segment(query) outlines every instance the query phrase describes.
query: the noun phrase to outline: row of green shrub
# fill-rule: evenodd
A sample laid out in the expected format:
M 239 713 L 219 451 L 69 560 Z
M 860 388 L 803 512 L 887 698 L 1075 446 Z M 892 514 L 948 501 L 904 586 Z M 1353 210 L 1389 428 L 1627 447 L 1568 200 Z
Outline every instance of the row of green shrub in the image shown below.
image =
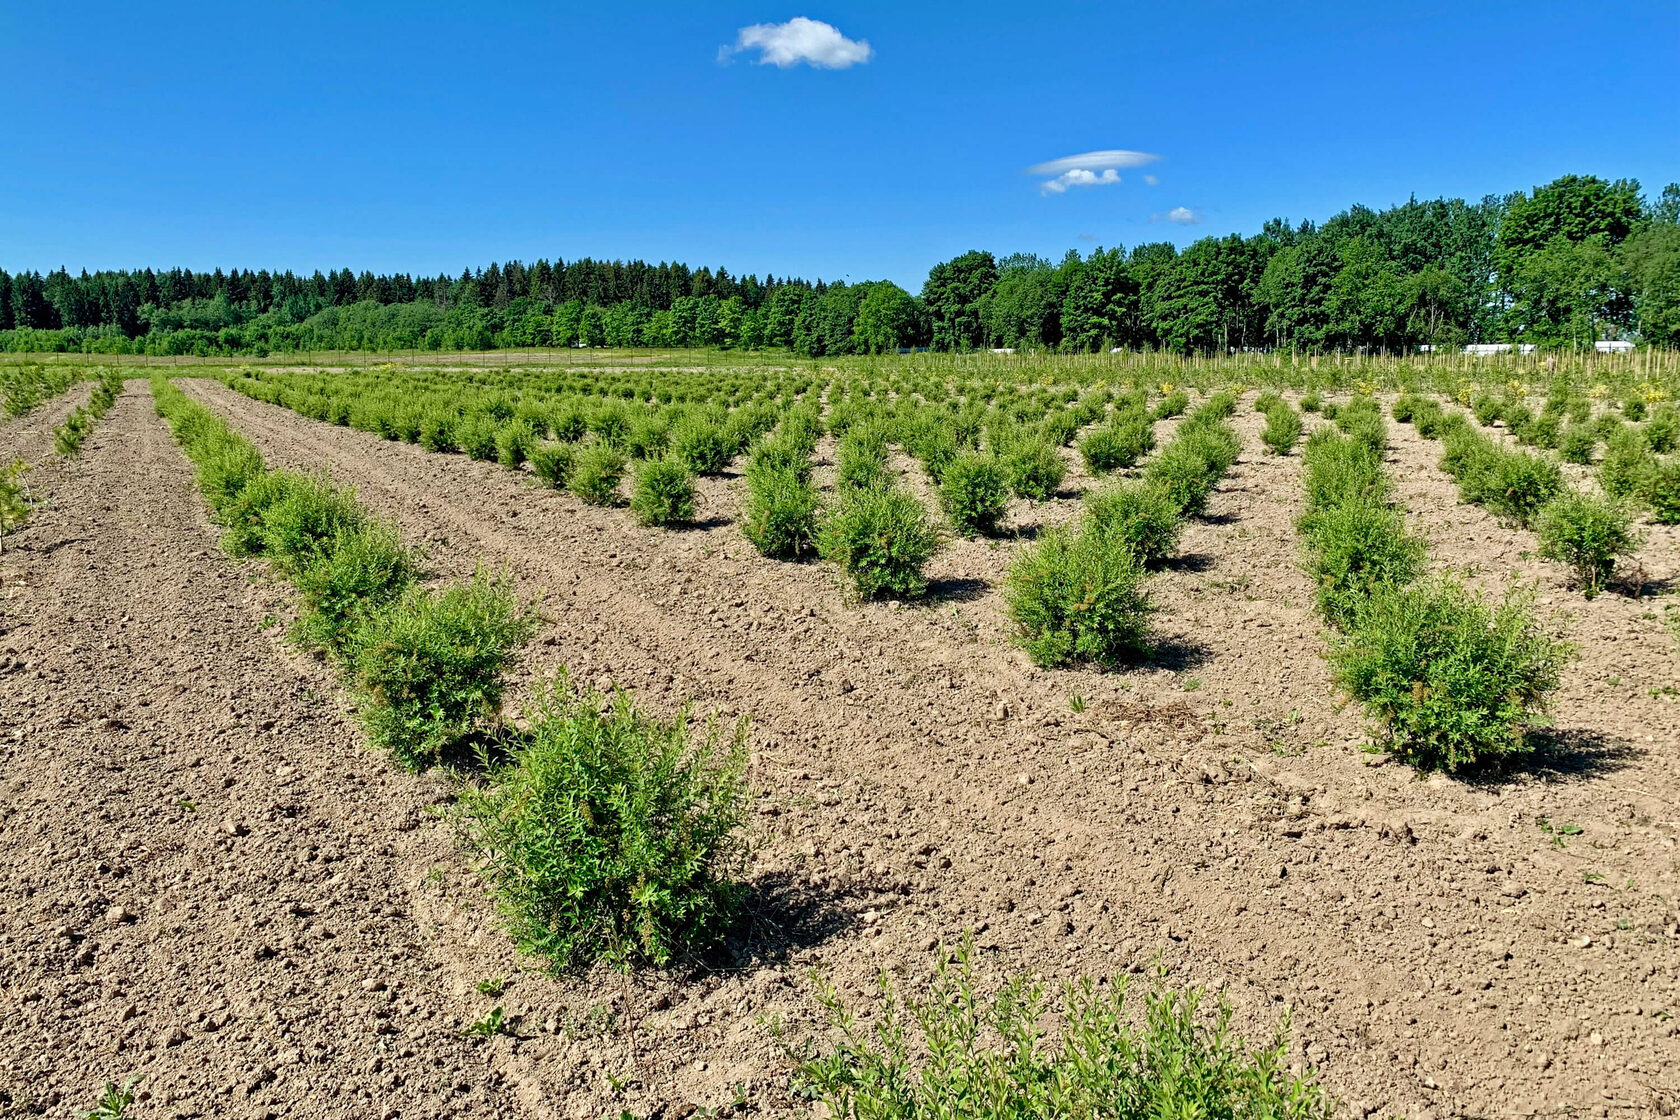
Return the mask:
M 1558 464 L 1542 452 L 1506 448 L 1475 428 L 1460 414 L 1445 414 L 1437 403 L 1404 398 L 1396 403 L 1396 418 L 1410 418 L 1426 438 L 1440 438 L 1443 446 L 1442 468 L 1454 477 L 1462 499 L 1537 533 L 1542 557 L 1567 565 L 1587 598 L 1595 597 L 1611 580 L 1617 560 L 1636 551 L 1642 538 L 1634 526 L 1634 509 L 1630 497 L 1661 490 L 1662 465 L 1637 431 L 1624 427 L 1610 436 L 1611 447 L 1598 473 L 1605 495 L 1593 494 L 1568 485 Z M 1680 507 L 1680 476 L 1675 476 L 1676 504 Z
M 1393 752 L 1420 768 L 1452 770 L 1521 753 L 1528 747 L 1527 730 L 1556 685 L 1569 648 L 1542 632 L 1520 592 L 1491 609 L 1457 580 L 1424 575 L 1426 545 L 1408 531 L 1402 514 L 1389 502 L 1389 484 L 1383 461 L 1388 436 L 1379 407 L 1364 396 L 1337 411 L 1337 428 L 1321 427 L 1308 440 L 1305 453 L 1306 506 L 1299 523 L 1320 610 L 1333 629 L 1331 660 L 1338 682 L 1383 729 Z
M 253 445 L 160 377 L 152 384 L 158 406 L 196 466 L 201 487 L 226 529 L 224 544 L 236 556 L 260 556 L 297 587 L 302 610 L 293 632 L 298 643 L 331 657 L 358 696 L 358 711 L 371 739 L 411 769 L 441 763 L 486 765 L 482 780 L 460 787 L 461 824 L 519 947 L 562 969 L 602 957 L 620 965 L 665 962 L 719 938 L 739 905 L 745 795 L 745 726 L 690 735 L 685 718 L 663 723 L 636 710 L 622 693 L 604 710 L 601 697 L 572 689 L 563 673 L 540 685 L 517 730 L 499 718 L 506 671 L 537 621 L 504 581 L 479 575 L 437 590 L 421 585 L 419 564 L 392 527 L 371 517 L 349 493 L 322 477 L 267 469 Z
M 83 367 L 63 365 L 45 365 L 37 363 L 0 365 L 0 413 L 7 418 L 15 418 L 24 415 L 45 402 L 67 391 L 84 377 Z
M 1092 493 L 1077 525 L 1049 530 L 1017 558 L 1006 577 L 1005 590 L 1017 640 L 1039 666 L 1051 668 L 1079 661 L 1112 667 L 1147 650 L 1149 602 L 1142 585 L 1148 569 L 1159 564 L 1175 548 L 1182 519 L 1203 510 L 1211 492 L 1240 454 L 1241 441 L 1227 420 L 1236 407 L 1234 397 L 1223 392 L 1209 399 L 1183 422 L 1173 440 L 1145 466 L 1141 476 Z
M 77 407 L 54 432 L 54 449 L 57 454 L 68 457 L 78 455 L 87 436 L 114 404 L 123 387 L 123 376 L 116 371 L 108 369 L 102 372 L 86 404 Z

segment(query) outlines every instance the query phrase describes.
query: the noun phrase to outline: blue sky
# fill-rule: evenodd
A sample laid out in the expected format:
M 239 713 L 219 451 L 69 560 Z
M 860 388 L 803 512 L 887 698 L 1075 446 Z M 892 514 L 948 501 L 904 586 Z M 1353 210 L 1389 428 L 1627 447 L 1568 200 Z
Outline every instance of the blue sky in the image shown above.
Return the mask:
M 1332 3 L 822 3 L 563 4 L 559 3 L 152 4 L 0 1 L 0 94 L 10 108 L 0 146 L 0 267 L 352 267 L 434 274 L 511 258 L 637 257 L 833 279 L 891 278 L 917 291 L 931 263 L 973 247 L 1043 253 L 1255 230 L 1269 216 L 1322 219 L 1354 202 L 1385 207 L 1411 195 L 1472 197 L 1530 187 L 1568 171 L 1640 178 L 1649 195 L 1680 176 L 1680 5 L 1672 1 L 1388 4 Z M 1107 149 L 1158 155 L 1152 163 L 1112 169 L 1120 181 L 1048 190 L 1029 166 Z M 828 23 L 844 41 L 815 44 L 828 68 L 760 62 L 766 50 L 811 45 L 780 30 L 741 32 L 798 18 Z

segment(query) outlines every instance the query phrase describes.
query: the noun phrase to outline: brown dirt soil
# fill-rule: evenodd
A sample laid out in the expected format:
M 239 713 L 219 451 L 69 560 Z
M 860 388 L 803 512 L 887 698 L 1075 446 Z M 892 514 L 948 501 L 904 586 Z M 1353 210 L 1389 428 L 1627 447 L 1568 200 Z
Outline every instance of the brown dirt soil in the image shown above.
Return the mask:
M 460 1027 L 482 1011 L 432 959 L 402 876 L 429 805 L 445 793 L 441 781 L 400 776 L 359 747 L 356 732 L 306 668 L 292 668 L 260 627 L 247 570 L 219 554 L 188 464 L 151 408 L 144 382 L 132 382 L 74 461 L 43 465 L 34 482 L 47 500 L 18 548 L 0 557 L 0 1034 L 0 1116 L 82 1116 L 105 1081 L 143 1074 L 132 1116 L 522 1116 L 521 1077 L 497 1051 L 461 1040 Z
M 91 381 L 72 386 L 64 393 L 40 404 L 29 412 L 0 424 L 0 467 L 20 458 L 33 466 L 52 452 L 55 429 L 76 409 L 87 402 L 94 387 Z
M 928 973 L 936 943 L 974 929 L 988 975 L 1024 968 L 1049 977 L 1171 969 L 1173 982 L 1226 989 L 1249 1036 L 1263 1036 L 1290 1006 L 1297 1064 L 1312 1063 L 1355 1115 L 1658 1114 L 1680 1103 L 1677 976 L 1675 711 L 1666 698 L 1630 706 L 1591 657 L 1571 668 L 1558 712 L 1558 746 L 1521 774 L 1475 781 L 1429 780 L 1362 750 L 1357 718 L 1334 697 L 1292 525 L 1300 500 L 1299 458 L 1262 455 L 1251 410 L 1237 416 L 1248 451 L 1183 538 L 1181 559 L 1153 582 L 1163 654 L 1152 666 L 1124 673 L 1040 672 L 1006 644 L 999 580 L 1021 540 L 953 542 L 934 560 L 931 602 L 915 608 L 850 604 L 828 570 L 760 559 L 732 525 L 741 483 L 732 477 L 703 481 L 699 529 L 644 531 L 621 509 L 593 509 L 497 468 L 318 423 L 201 381 L 184 387 L 236 423 L 276 466 L 325 469 L 428 548 L 440 574 L 504 564 L 549 617 L 525 671 L 568 665 L 582 681 L 622 684 L 650 709 L 669 714 L 687 699 L 754 719 L 758 919 L 709 966 L 667 976 L 549 978 L 521 971 L 445 825 L 425 823 L 390 843 L 391 859 L 342 872 L 353 896 L 393 894 L 388 936 L 417 944 L 397 961 L 480 1012 L 500 1002 L 520 1027 L 470 1053 L 518 1085 L 523 1110 L 592 1117 L 673 1104 L 722 1105 L 740 1084 L 763 1110 L 786 1109 L 786 1062 L 761 1019 L 778 1016 L 798 1033 L 814 1019 L 805 968 L 819 966 L 855 1001 L 883 967 L 913 982 Z M 334 729 L 299 751 L 297 730 L 274 745 L 337 797 L 341 827 L 375 828 L 401 805 L 439 796 L 437 783 L 385 771 L 323 707 Z M 1395 467 L 1407 506 L 1430 533 L 1470 515 L 1407 428 L 1394 425 Z M 1606 595 L 1593 605 L 1556 593 L 1595 643 L 1645 606 Z M 1645 619 L 1639 644 L 1616 642 L 1615 665 L 1673 676 L 1673 651 Z M 248 593 L 244 615 L 199 637 L 261 644 L 252 615 L 281 600 L 263 588 Z M 213 554 L 160 578 L 159 593 L 179 595 L 230 566 Z M 357 975 L 301 974 L 293 998 L 320 1008 Z M 1490 523 L 1472 528 L 1471 556 L 1521 551 L 1520 536 Z M 1010 510 L 1012 527 L 1067 518 L 1072 500 Z M 510 975 L 506 996 L 474 996 L 474 980 Z M 274 719 L 287 694 L 270 689 L 249 718 Z M 312 673 L 267 646 L 265 672 Z M 1580 826 L 1557 847 L 1538 821 Z M 300 1084 L 286 1099 L 321 1108 L 321 1092 Z M 203 907 L 219 897 L 212 883 L 182 888 Z M 352 1071 L 341 1084 L 363 1090 L 378 1078 Z M 252 765 L 225 763 L 243 782 Z

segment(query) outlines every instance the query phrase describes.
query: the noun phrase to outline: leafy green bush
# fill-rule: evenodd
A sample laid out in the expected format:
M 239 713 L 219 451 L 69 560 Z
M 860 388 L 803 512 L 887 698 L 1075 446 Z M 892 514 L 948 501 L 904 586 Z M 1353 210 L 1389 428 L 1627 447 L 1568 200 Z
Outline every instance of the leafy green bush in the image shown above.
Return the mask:
M 1175 390 L 1163 396 L 1157 403 L 1152 416 L 1157 420 L 1165 419 L 1181 415 L 1189 406 L 1189 394 L 1183 390 Z
M 366 518 L 351 492 L 339 489 L 324 474 L 312 476 L 294 474 L 276 499 L 266 506 L 261 517 L 262 552 L 287 578 L 294 578 L 328 554 L 342 535 L 354 533 L 362 527 Z
M 1528 526 L 1542 507 L 1561 492 L 1563 485 L 1561 470 L 1555 462 L 1543 455 L 1500 447 L 1485 435 L 1467 426 L 1458 426 L 1449 431 L 1444 440 L 1443 469 L 1454 476 L 1463 500 L 1483 507 L 1499 516 L 1524 526 Z
M 879 486 L 842 488 L 819 530 L 819 545 L 823 556 L 836 564 L 852 580 L 861 598 L 920 596 L 927 588 L 921 567 L 937 550 L 938 538 L 920 501 L 897 487 Z
M 1174 440 L 1146 466 L 1143 477 L 1146 481 L 1163 489 L 1185 515 L 1201 512 L 1215 486 L 1240 454 L 1240 438 L 1205 405 L 1182 423 Z
M 1419 436 L 1428 439 L 1440 439 L 1447 424 L 1447 414 L 1438 401 L 1428 398 L 1420 398 L 1413 407 L 1412 422 Z
M 1571 568 L 1587 598 L 1594 598 L 1608 581 L 1618 557 L 1630 554 L 1638 548 L 1640 538 L 1633 528 L 1631 512 L 1621 499 L 1599 497 L 1575 490 L 1568 490 L 1550 503 L 1540 512 L 1535 525 L 1541 544 L 1540 555 L 1545 558 L 1566 564 Z
M 655 414 L 637 416 L 631 423 L 627 436 L 627 451 L 633 459 L 649 459 L 661 457 L 669 448 L 671 435 L 669 422 L 665 417 Z
M 1255 412 L 1264 415 L 1270 412 L 1279 405 L 1284 404 L 1284 398 L 1276 390 L 1266 389 L 1257 394 L 1254 408 Z
M 1116 469 L 1133 466 L 1154 447 L 1153 421 L 1143 412 L 1129 411 L 1117 414 L 1109 424 L 1090 433 L 1080 442 L 1080 450 L 1088 469 L 1094 474 L 1104 474 Z
M 693 520 L 695 505 L 694 477 L 685 461 L 674 456 L 641 460 L 635 468 L 630 508 L 640 523 L 649 526 L 669 526 L 689 523 Z
M 1017 639 L 1038 666 L 1050 668 L 1081 660 L 1111 666 L 1145 651 L 1149 604 L 1141 586 L 1145 570 L 1127 540 L 1120 533 L 1077 532 L 1064 528 L 1049 530 L 1013 562 L 1006 577 L 1005 592 Z
M 812 468 L 810 459 L 811 449 L 789 436 L 778 436 L 761 440 L 753 445 L 748 455 L 745 472 L 749 479 L 756 474 L 792 472 L 803 481 L 811 478 Z
M 0 543 L 6 534 L 12 532 L 26 524 L 31 513 L 32 501 L 24 478 L 29 466 L 23 459 L 18 458 L 8 465 L 0 468 Z
M 1320 427 L 1308 440 L 1304 449 L 1306 500 L 1307 513 L 1302 526 L 1310 531 L 1311 519 L 1317 512 L 1351 501 L 1383 502 L 1387 497 L 1389 485 L 1380 456 L 1368 446 L 1327 427 Z
M 505 469 L 519 470 L 527 460 L 533 448 L 538 444 L 539 436 L 535 430 L 528 422 L 521 419 L 514 419 L 502 425 L 497 434 L 497 460 Z
M 459 450 L 456 434 L 456 416 L 449 410 L 440 408 L 427 411 L 421 423 L 419 443 L 426 450 L 438 453 L 452 453 Z
M 887 443 L 884 431 L 873 423 L 852 424 L 840 439 L 837 449 L 837 485 L 843 489 L 859 489 L 880 488 L 886 484 Z
M 1334 641 L 1330 659 L 1340 683 L 1384 729 L 1394 753 L 1421 769 L 1453 769 L 1517 755 L 1528 749 L 1525 732 L 1554 689 L 1572 648 L 1542 632 L 1522 597 L 1510 597 L 1492 610 L 1460 584 L 1443 579 L 1405 586 L 1378 585 L 1359 615 L 1358 624 Z
M 589 430 L 587 415 L 575 404 L 564 404 L 551 413 L 549 423 L 555 438 L 561 442 L 574 443 L 582 440 Z
M 941 501 L 955 531 L 965 536 L 994 532 L 1007 506 L 1009 487 L 1005 468 L 993 454 L 976 452 L 966 452 L 957 456 L 945 469 L 940 489 Z
M 1324 403 L 1322 394 L 1315 390 L 1304 394 L 1300 401 L 1300 407 L 1302 411 L 1316 413 L 1322 411 Z
M 1598 439 L 1597 432 L 1588 424 L 1574 423 L 1566 427 L 1561 434 L 1558 445 L 1560 456 L 1566 462 L 1581 465 L 1591 465 Z
M 217 512 L 226 529 L 220 544 L 233 557 L 246 557 L 260 554 L 266 546 L 264 520 L 269 507 L 285 498 L 294 482 L 305 477 L 278 471 L 266 471 L 257 456 L 257 473 L 249 478 L 237 492 L 225 498 Z
M 1409 391 L 1401 393 L 1396 399 L 1391 407 L 1391 414 L 1394 420 L 1399 423 L 1412 423 L 1415 417 L 1420 398 Z
M 776 559 L 798 559 L 814 551 L 817 531 L 818 495 L 810 480 L 810 468 L 807 460 L 802 468 L 789 466 L 778 467 L 767 464 L 756 470 L 749 461 L 747 473 L 749 496 L 741 524 L 743 533 L 762 555 Z
M 488 462 L 496 460 L 498 453 L 497 441 L 498 426 L 495 420 L 488 416 L 480 414 L 464 418 L 456 425 L 456 436 L 464 453 L 474 460 Z
M 1155 567 L 1175 552 L 1182 525 L 1179 508 L 1169 493 L 1161 486 L 1142 481 L 1122 483 L 1089 493 L 1085 499 L 1085 531 L 1124 545 L 1143 567 Z
M 1477 396 L 1472 400 L 1471 409 L 1478 423 L 1485 427 L 1492 425 L 1505 416 L 1505 402 L 1492 394 L 1485 393 Z
M 582 966 L 599 957 L 622 968 L 643 962 L 659 966 L 716 942 L 738 910 L 744 891 L 736 880 L 745 868 L 748 793 L 745 772 L 748 759 L 745 719 L 727 734 L 712 722 L 700 738 L 688 734 L 686 713 L 669 723 L 642 715 L 621 692 L 605 710 L 598 695 L 574 693 L 563 675 L 542 688 L 525 717 L 530 727 L 508 761 L 481 788 L 462 787 L 463 831 L 482 857 L 484 872 L 519 950 L 545 959 L 556 969 Z
M 1425 543 L 1407 532 L 1403 514 L 1381 502 L 1356 495 L 1352 499 L 1333 504 L 1305 517 L 1309 547 L 1308 572 L 1315 582 L 1319 609 L 1332 626 L 1345 629 L 1357 620 L 1359 610 L 1378 586 L 1403 586 L 1415 580 L 1423 568 Z
M 387 609 L 370 614 L 348 638 L 344 654 L 361 697 L 358 711 L 371 739 L 409 767 L 418 769 L 448 757 L 495 724 L 504 684 L 503 674 L 535 627 L 535 615 L 518 603 L 507 583 L 480 575 L 436 593 L 414 584 Z
M 1282 1027 L 1270 1045 L 1253 1051 L 1230 1028 L 1232 1009 L 1221 998 L 1209 1020 L 1199 992 L 1174 993 L 1157 986 L 1146 994 L 1142 1016 L 1130 1010 L 1124 980 L 1100 989 L 1088 979 L 1066 985 L 1053 1002 L 1042 984 L 1018 976 L 991 998 L 979 995 L 966 949 L 955 958 L 944 954 L 927 999 L 901 1001 L 883 974 L 878 1010 L 867 1026 L 843 1007 L 832 987 L 825 984 L 819 994 L 837 1038 L 833 1050 L 800 1063 L 795 1083 L 825 1103 L 831 1116 L 875 1120 L 1041 1120 L 1045 1118 L 1235 1118 L 1242 1120 L 1332 1120 L 1334 1104 L 1313 1081 L 1289 1074 L 1287 1040 Z
M 1672 459 L 1663 459 L 1651 462 L 1645 473 L 1639 489 L 1639 498 L 1651 507 L 1653 519 L 1662 524 L 1680 524 L 1680 463 Z
M 1286 402 L 1279 398 L 1272 408 L 1266 412 L 1267 423 L 1262 435 L 1262 440 L 1275 454 L 1282 455 L 1287 454 L 1299 439 L 1303 426 L 1301 416 Z
M 400 597 L 414 579 L 416 565 L 412 553 L 403 545 L 394 527 L 371 521 L 338 535 L 312 562 L 298 571 L 293 580 L 301 595 L 302 610 L 292 634 L 304 647 L 341 654 L 350 636 L 367 617 Z
M 693 473 L 703 475 L 718 475 L 727 468 L 734 453 L 728 434 L 719 426 L 698 417 L 687 417 L 672 428 L 670 436 L 671 452 L 686 464 Z
M 620 451 L 606 443 L 593 443 L 585 446 L 575 454 L 568 484 L 572 493 L 588 504 L 603 506 L 612 504 L 616 499 L 618 486 L 627 466 L 626 458 Z
M 1603 490 L 1612 497 L 1632 497 L 1638 495 L 1644 487 L 1645 479 L 1657 462 L 1638 430 L 1624 426 L 1619 426 L 1607 436 L 1606 449 L 1598 467 L 1598 477 Z
M 1671 452 L 1680 444 L 1680 411 L 1668 403 L 1654 409 L 1644 429 L 1647 446 L 1655 453 L 1664 454 Z
M 1065 477 L 1066 467 L 1055 446 L 1041 439 L 1029 438 L 1018 441 L 1010 449 L 1005 460 L 1010 485 L 1016 496 L 1033 501 L 1043 501 L 1053 497 Z
M 565 489 L 569 483 L 575 454 L 573 445 L 569 443 L 544 443 L 532 450 L 530 460 L 533 472 L 544 487 L 552 489 Z
M 1627 420 L 1636 422 L 1644 419 L 1647 412 L 1647 407 L 1644 399 L 1634 392 L 1630 392 L 1622 401 L 1622 409 L 1623 415 Z

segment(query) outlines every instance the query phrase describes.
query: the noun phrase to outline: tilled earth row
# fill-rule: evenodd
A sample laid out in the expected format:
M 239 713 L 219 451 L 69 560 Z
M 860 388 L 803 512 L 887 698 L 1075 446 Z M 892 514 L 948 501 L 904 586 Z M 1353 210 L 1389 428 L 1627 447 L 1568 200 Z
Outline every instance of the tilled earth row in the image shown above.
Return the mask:
M 757 919 L 721 962 L 687 976 L 607 982 L 518 974 L 500 1001 L 529 1028 L 491 1044 L 542 1098 L 571 1114 L 729 1101 L 740 1086 L 763 1108 L 784 1107 L 785 1062 L 762 1020 L 811 1021 L 804 967 L 817 964 L 856 997 L 880 968 L 923 976 L 935 942 L 975 930 L 987 971 L 1026 968 L 1051 977 L 1169 967 L 1175 981 L 1226 989 L 1250 1035 L 1264 1034 L 1287 1004 L 1299 1053 L 1358 1114 L 1659 1113 L 1677 1104 L 1677 972 L 1673 648 L 1645 601 L 1607 594 L 1590 605 L 1566 589 L 1560 572 L 1529 560 L 1533 538 L 1459 504 L 1431 446 L 1393 425 L 1397 492 L 1432 541 L 1437 564 L 1534 574 L 1542 606 L 1584 651 L 1567 675 L 1552 745 L 1523 773 L 1475 781 L 1427 780 L 1363 751 L 1356 715 L 1337 703 L 1292 528 L 1300 499 L 1299 458 L 1260 455 L 1254 415 L 1238 415 L 1248 451 L 1183 540 L 1183 557 L 1154 583 L 1163 653 L 1151 668 L 1120 674 L 1038 672 L 1007 646 L 998 581 L 1019 541 L 953 543 L 935 560 L 932 603 L 912 609 L 850 604 L 824 568 L 762 560 L 734 528 L 740 481 L 729 477 L 704 483 L 700 529 L 665 533 L 530 485 L 522 475 L 307 420 L 207 382 L 183 383 L 251 438 L 275 466 L 325 470 L 426 547 L 440 575 L 504 566 L 548 618 L 525 669 L 530 676 L 565 665 L 586 682 L 626 686 L 653 711 L 674 712 L 684 700 L 753 718 L 758 799 Z M 393 881 L 453 988 L 518 969 L 444 827 L 426 825 L 401 853 Z M 1673 559 L 1672 540 L 1659 537 L 1646 550 L 1659 578 Z
M 132 1116 L 463 1117 L 545 1115 L 507 1055 L 459 1037 L 477 1002 L 434 957 L 403 876 L 413 849 L 433 842 L 420 823 L 445 789 L 439 781 L 399 774 L 369 753 L 312 666 L 291 664 L 261 624 L 249 569 L 222 556 L 189 467 L 139 382 L 132 383 L 74 460 L 41 467 L 34 523 L 0 559 L 0 1117 L 83 1115 L 104 1083 L 141 1075 Z

